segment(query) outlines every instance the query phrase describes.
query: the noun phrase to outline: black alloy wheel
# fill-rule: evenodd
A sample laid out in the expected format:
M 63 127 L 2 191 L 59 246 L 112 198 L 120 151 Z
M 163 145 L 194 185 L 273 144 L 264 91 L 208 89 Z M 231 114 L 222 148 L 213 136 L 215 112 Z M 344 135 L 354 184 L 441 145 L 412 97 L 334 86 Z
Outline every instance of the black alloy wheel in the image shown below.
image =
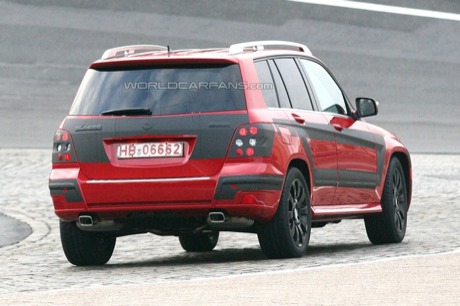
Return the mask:
M 260 246 L 267 257 L 272 258 L 289 258 L 300 257 L 304 255 L 307 249 L 310 237 L 311 229 L 311 219 L 310 194 L 304 177 L 300 170 L 296 168 L 290 168 L 287 174 L 278 210 L 273 219 L 269 222 L 258 225 L 258 235 Z
M 382 207 L 382 213 L 365 217 L 365 224 L 368 237 L 371 242 L 375 244 L 394 243 L 398 243 L 403 240 L 406 232 L 408 212 L 408 200 L 405 175 L 400 161 L 396 158 L 392 158 L 389 167 L 385 182 L 384 189 L 381 201 Z

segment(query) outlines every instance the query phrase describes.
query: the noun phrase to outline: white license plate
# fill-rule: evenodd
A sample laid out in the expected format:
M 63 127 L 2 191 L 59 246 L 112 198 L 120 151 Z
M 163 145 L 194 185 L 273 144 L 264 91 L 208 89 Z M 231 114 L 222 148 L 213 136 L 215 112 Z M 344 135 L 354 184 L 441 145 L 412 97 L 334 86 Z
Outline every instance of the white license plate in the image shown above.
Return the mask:
M 184 145 L 183 142 L 158 142 L 156 143 L 137 143 L 119 144 L 117 150 L 117 156 L 119 159 L 142 158 L 148 158 L 171 157 L 183 157 L 183 149 Z

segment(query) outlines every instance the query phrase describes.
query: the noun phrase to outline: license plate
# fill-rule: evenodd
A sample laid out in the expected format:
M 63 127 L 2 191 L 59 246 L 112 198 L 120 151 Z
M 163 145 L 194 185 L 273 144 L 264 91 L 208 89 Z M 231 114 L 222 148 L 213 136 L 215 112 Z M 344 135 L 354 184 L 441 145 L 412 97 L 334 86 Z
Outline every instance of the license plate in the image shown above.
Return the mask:
M 183 149 L 184 145 L 183 142 L 160 142 L 156 143 L 138 143 L 118 144 L 117 155 L 118 159 L 143 158 L 149 158 L 172 157 L 183 157 Z

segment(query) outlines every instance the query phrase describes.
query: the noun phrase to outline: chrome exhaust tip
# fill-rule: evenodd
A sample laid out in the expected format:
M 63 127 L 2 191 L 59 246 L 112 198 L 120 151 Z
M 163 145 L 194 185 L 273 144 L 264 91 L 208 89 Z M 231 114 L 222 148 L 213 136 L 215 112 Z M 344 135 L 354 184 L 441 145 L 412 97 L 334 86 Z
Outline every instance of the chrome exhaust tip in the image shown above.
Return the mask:
M 254 225 L 255 221 L 254 220 L 242 217 L 228 216 L 222 212 L 210 212 L 208 215 L 207 222 L 208 226 L 213 229 L 220 230 L 232 230 L 239 229 L 248 228 Z
M 83 227 L 91 227 L 95 224 L 95 220 L 93 220 L 92 216 L 88 215 L 80 215 L 78 221 L 80 226 Z
M 208 216 L 208 219 L 209 223 L 224 223 L 226 219 L 226 217 L 224 213 L 222 212 L 210 212 Z

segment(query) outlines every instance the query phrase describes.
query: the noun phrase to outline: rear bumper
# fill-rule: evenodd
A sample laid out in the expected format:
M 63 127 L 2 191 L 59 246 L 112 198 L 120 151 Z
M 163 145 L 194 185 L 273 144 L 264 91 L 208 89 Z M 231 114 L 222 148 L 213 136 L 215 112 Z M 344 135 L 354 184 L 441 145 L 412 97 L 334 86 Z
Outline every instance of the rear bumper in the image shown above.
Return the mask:
M 230 175 L 224 176 L 189 178 L 114 180 L 89 180 L 76 168 L 70 169 L 53 169 L 49 182 L 50 191 L 57 216 L 66 221 L 76 221 L 79 215 L 89 213 L 96 214 L 103 219 L 122 219 L 134 212 L 167 212 L 186 217 L 195 216 L 206 216 L 211 211 L 223 211 L 232 216 L 251 218 L 257 221 L 267 221 L 271 219 L 276 211 L 281 194 L 283 175 L 271 173 L 250 174 L 234 176 Z

